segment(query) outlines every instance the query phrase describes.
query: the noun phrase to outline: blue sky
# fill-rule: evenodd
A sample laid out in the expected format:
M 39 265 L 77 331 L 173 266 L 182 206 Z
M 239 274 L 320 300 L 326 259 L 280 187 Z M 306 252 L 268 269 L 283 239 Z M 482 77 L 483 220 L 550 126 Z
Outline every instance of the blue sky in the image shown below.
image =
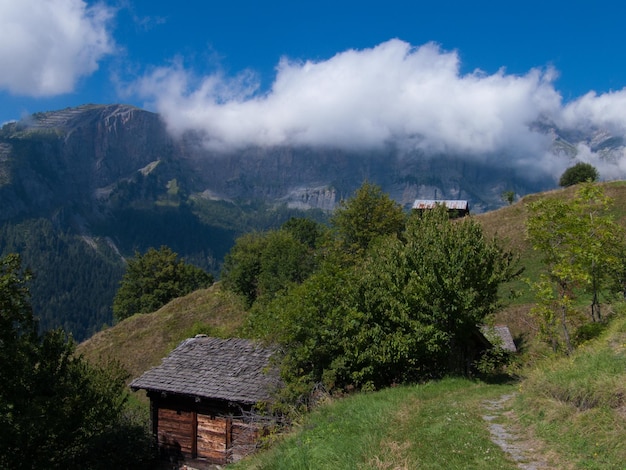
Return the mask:
M 614 132 L 626 131 L 626 98 L 625 21 L 626 3 L 611 1 L 398 1 L 317 1 L 313 2 L 233 0 L 228 1 L 194 0 L 167 1 L 155 0 L 0 0 L 0 123 L 32 113 L 88 103 L 127 103 L 162 113 L 174 133 L 196 128 L 204 131 L 213 147 L 254 144 L 306 144 L 379 146 L 398 137 L 407 145 L 435 151 L 459 151 L 479 155 L 496 154 L 501 147 L 524 144 L 523 153 L 538 151 L 546 143 L 523 127 L 535 118 L 546 115 L 563 126 L 607 126 Z

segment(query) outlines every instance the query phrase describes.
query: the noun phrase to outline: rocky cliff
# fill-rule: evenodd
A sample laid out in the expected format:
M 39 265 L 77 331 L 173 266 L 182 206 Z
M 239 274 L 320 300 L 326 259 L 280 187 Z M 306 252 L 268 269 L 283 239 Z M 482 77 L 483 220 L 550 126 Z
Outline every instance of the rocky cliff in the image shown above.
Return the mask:
M 186 259 L 218 274 L 220 263 L 240 232 L 276 226 L 299 210 L 319 209 L 330 212 L 341 199 L 348 197 L 366 180 L 377 184 L 406 208 L 417 198 L 468 199 L 473 213 L 502 206 L 501 193 L 512 190 L 519 195 L 555 187 L 554 178 L 477 159 L 454 155 L 425 156 L 419 153 L 407 154 L 396 150 L 352 152 L 330 148 L 269 148 L 253 147 L 227 153 L 216 153 L 203 146 L 201 137 L 190 133 L 178 138 L 171 137 L 159 115 L 126 105 L 87 105 L 76 108 L 35 114 L 28 119 L 4 125 L 0 132 L 0 255 L 9 251 L 23 252 L 29 266 L 40 275 L 34 286 L 34 304 L 45 328 L 63 325 L 80 340 L 111 320 L 110 307 L 123 267 L 123 258 L 153 246 L 167 245 Z M 554 139 L 554 158 L 574 159 L 580 142 L 604 154 L 608 162 L 624 153 L 624 141 L 598 129 L 592 135 L 560 131 L 547 122 L 540 130 Z

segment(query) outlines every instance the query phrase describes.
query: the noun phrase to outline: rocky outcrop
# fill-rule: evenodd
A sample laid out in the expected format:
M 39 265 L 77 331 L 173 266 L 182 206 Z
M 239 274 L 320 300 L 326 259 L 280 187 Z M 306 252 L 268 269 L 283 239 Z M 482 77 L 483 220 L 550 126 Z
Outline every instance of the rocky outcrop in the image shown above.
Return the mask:
M 385 192 L 407 207 L 417 198 L 468 199 L 475 211 L 493 209 L 503 204 L 500 195 L 504 190 L 514 190 L 518 195 L 554 187 L 554 180 L 458 156 L 440 155 L 428 158 L 421 154 L 401 155 L 393 150 L 373 152 L 348 152 L 335 149 L 254 147 L 226 154 L 220 154 L 207 150 L 198 136 L 191 134 L 176 139 L 170 136 L 158 115 L 127 105 L 86 105 L 81 107 L 36 114 L 29 119 L 5 125 L 0 132 L 0 200 L 3 208 L 0 219 L 5 220 L 33 213 L 48 215 L 62 210 L 77 213 L 88 220 L 105 210 L 117 187 L 140 176 L 153 178 L 164 192 L 168 181 L 175 179 L 190 197 L 210 194 L 211 198 L 233 201 L 259 201 L 286 204 L 290 207 L 331 210 L 341 199 L 349 196 L 365 180 L 379 184 Z M 573 141 L 583 137 L 558 131 L 548 123 L 540 123 L 540 131 L 553 135 L 555 154 L 565 158 L 574 158 L 578 149 Z M 607 134 L 598 133 L 586 139 L 590 145 L 611 157 L 615 151 L 623 152 L 623 141 Z

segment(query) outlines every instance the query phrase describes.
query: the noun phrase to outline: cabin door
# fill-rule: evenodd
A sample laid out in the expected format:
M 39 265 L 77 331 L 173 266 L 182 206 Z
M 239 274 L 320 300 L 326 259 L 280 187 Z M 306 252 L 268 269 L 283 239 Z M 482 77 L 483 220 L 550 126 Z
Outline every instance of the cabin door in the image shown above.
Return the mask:
M 169 454 L 178 456 L 183 455 L 192 455 L 195 443 L 193 437 L 194 417 L 194 413 L 190 411 L 184 411 L 161 408 L 158 409 L 158 443 L 160 448 L 165 450 Z
M 196 443 L 197 457 L 204 458 L 214 463 L 228 463 L 229 450 L 231 446 L 231 419 L 223 417 L 197 414 L 197 424 Z

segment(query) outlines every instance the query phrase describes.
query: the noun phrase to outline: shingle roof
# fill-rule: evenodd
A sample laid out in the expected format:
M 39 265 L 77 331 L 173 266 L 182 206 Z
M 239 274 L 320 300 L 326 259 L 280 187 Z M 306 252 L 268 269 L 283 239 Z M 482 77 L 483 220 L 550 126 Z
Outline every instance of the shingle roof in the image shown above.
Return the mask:
M 269 399 L 272 390 L 280 383 L 277 371 L 269 367 L 271 355 L 275 352 L 246 339 L 219 339 L 199 335 L 184 341 L 165 358 L 160 365 L 149 370 L 130 384 L 131 389 L 143 389 L 150 391 L 163 392 L 203 398 L 220 399 L 248 404 L 252 404 Z

